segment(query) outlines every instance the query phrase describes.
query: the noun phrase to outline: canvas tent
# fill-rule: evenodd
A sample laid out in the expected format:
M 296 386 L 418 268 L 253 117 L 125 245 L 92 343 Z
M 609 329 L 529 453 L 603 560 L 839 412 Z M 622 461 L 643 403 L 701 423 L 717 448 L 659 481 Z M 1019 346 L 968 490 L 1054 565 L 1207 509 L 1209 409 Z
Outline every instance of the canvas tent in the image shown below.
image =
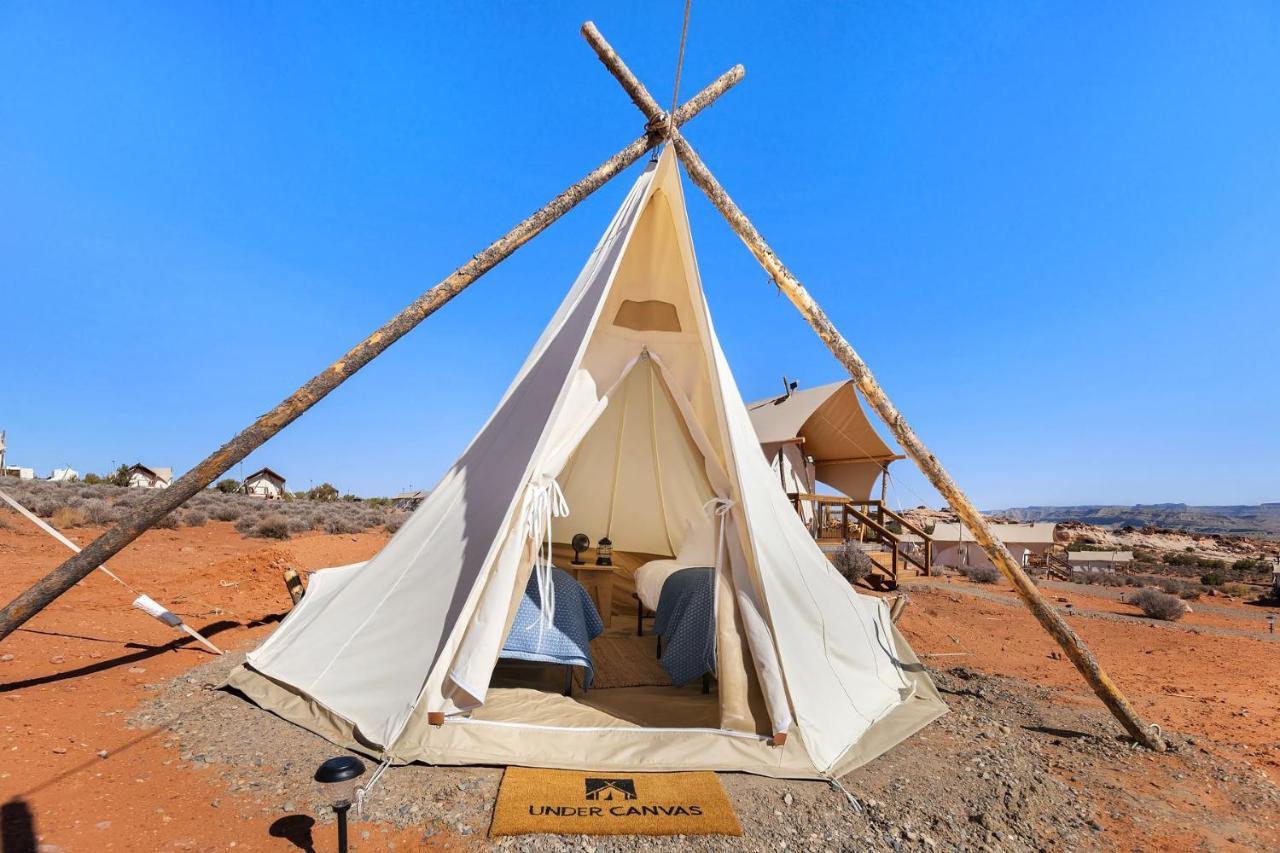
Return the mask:
M 864 500 L 869 498 L 875 482 L 891 462 L 905 457 L 894 452 L 878 435 L 863 411 L 853 381 L 846 380 L 817 387 L 792 391 L 779 397 L 756 401 L 747 406 L 764 454 L 786 492 L 816 493 L 818 480 L 835 488 L 849 498 Z
M 994 568 L 994 564 L 978 543 L 972 531 L 965 525 L 953 522 L 940 522 L 935 525 L 931 535 L 933 542 L 933 563 L 957 569 L 982 567 Z M 991 530 L 1005 545 L 1020 565 L 1027 566 L 1032 558 L 1042 559 L 1055 545 L 1056 524 L 1051 522 L 1027 522 L 1020 523 L 990 524 Z
M 603 770 L 721 769 L 791 777 L 837 776 L 873 758 L 946 711 L 936 691 L 878 599 L 859 595 L 829 565 L 776 485 L 714 332 L 698 275 L 675 159 L 669 148 L 637 181 L 496 410 L 445 477 L 379 554 L 364 564 L 316 573 L 302 602 L 229 681 L 261 706 L 346 746 L 397 762 L 513 764 Z M 578 529 L 604 530 L 621 548 L 668 556 L 678 551 L 690 523 L 709 503 L 718 507 L 715 583 L 716 688 L 708 695 L 667 686 L 601 689 L 574 698 L 523 688 L 490 687 L 496 660 L 544 539 L 563 542 Z

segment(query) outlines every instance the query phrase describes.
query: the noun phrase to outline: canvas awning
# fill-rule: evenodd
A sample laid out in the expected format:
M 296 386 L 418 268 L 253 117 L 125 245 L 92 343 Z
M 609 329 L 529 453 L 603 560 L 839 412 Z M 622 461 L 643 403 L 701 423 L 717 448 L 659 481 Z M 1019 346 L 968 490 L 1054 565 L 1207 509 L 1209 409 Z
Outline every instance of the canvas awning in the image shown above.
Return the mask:
M 789 395 L 757 401 L 748 405 L 749 414 L 765 455 L 772 461 L 785 448 L 800 443 L 798 455 L 814 459 L 816 479 L 833 487 L 852 498 L 867 498 L 876 479 L 888 463 L 905 457 L 895 453 L 878 435 L 863 410 L 853 382 L 847 381 L 793 391 Z

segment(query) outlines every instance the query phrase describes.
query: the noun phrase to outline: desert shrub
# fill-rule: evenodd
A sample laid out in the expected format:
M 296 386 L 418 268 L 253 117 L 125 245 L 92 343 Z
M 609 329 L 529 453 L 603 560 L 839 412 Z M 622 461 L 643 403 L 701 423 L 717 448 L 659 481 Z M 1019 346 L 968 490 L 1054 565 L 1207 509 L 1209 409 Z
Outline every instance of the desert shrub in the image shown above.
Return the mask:
M 331 534 L 349 534 L 362 532 L 366 528 L 357 521 L 339 515 L 329 517 L 325 520 L 324 529 Z
M 203 511 L 196 509 L 191 509 L 186 512 L 182 519 L 183 523 L 189 527 L 202 527 L 208 522 L 208 516 Z
M 1185 615 L 1186 609 L 1181 600 L 1177 597 L 1153 588 L 1144 588 L 1133 595 L 1129 602 L 1141 609 L 1146 617 L 1168 621 L 1177 621 Z
M 7 513 L 0 513 L 0 530 L 9 530 L 13 529 L 13 525 L 10 521 L 10 514 L 6 512 Z
M 1144 563 L 1155 563 L 1159 562 L 1157 556 L 1150 550 L 1135 548 L 1133 552 L 1135 562 Z
M 272 513 L 262 517 L 254 527 L 251 535 L 262 538 L 289 539 L 289 520 L 281 513 Z
M 57 529 L 64 529 L 79 526 L 85 523 L 86 519 L 84 514 L 80 509 L 69 506 L 61 506 L 50 517 L 50 524 Z
M 85 502 L 81 508 L 87 522 L 96 525 L 108 524 L 118 518 L 119 512 L 105 501 L 99 498 L 93 498 Z
M 239 516 L 234 526 L 237 531 L 243 536 L 250 536 L 260 520 L 260 516 L 253 514 L 245 514 Z
M 983 566 L 975 566 L 962 569 L 960 570 L 972 583 L 991 584 L 996 583 L 1000 577 L 999 571 L 993 567 Z
M 1231 568 L 1238 572 L 1245 572 L 1252 571 L 1258 568 L 1259 563 L 1256 559 L 1245 558 L 1233 561 Z
M 1224 585 L 1221 589 L 1229 595 L 1238 597 L 1246 595 L 1250 593 L 1251 589 L 1247 584 L 1232 582 Z
M 846 543 L 830 555 L 830 560 L 838 572 L 851 583 L 855 583 L 867 577 L 875 569 L 875 564 L 867 554 L 851 543 Z
M 408 513 L 393 513 L 386 518 L 384 522 L 384 527 L 387 532 L 393 534 L 399 530 L 407 519 Z
M 1202 585 L 1209 587 L 1221 586 L 1225 581 L 1224 577 L 1220 572 L 1212 571 L 1201 576 L 1200 581 Z
M 231 504 L 224 504 L 212 510 L 211 515 L 215 520 L 222 521 L 235 521 L 241 517 L 241 510 L 237 507 Z
M 1187 567 L 1196 566 L 1198 562 L 1196 558 L 1190 554 L 1182 553 L 1180 554 L 1172 554 L 1165 559 L 1165 563 L 1172 566 L 1185 566 Z
M 31 510 L 39 516 L 46 518 L 51 518 L 57 512 L 64 507 L 64 502 L 57 497 L 53 496 L 43 496 L 32 500 L 28 499 L 26 503 Z
M 1217 570 L 1221 570 L 1226 568 L 1226 564 L 1224 560 L 1220 559 L 1198 559 L 1196 562 L 1197 567 L 1202 569 Z
M 241 482 L 232 478 L 224 478 L 216 483 L 212 488 L 223 494 L 232 494 L 238 492 L 241 488 Z
M 1114 587 L 1125 585 L 1126 581 L 1125 577 L 1115 572 L 1107 572 L 1095 570 L 1074 573 L 1074 579 L 1084 584 Z
M 152 526 L 157 529 L 166 529 L 168 530 L 179 528 L 180 519 L 177 512 L 169 512 Z
M 318 519 L 314 516 L 294 514 L 289 517 L 289 529 L 291 533 L 297 533 L 306 532 L 317 528 L 319 525 Z

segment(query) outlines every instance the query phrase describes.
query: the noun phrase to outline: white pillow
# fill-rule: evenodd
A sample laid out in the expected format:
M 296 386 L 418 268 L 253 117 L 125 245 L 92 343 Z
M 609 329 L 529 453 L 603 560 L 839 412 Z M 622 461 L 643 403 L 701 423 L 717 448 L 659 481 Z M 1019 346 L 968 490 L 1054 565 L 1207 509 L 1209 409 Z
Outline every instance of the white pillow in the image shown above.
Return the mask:
M 711 518 L 705 516 L 692 520 L 687 527 L 676 557 L 677 561 L 686 566 L 714 566 L 716 557 L 716 531 L 714 522 Z

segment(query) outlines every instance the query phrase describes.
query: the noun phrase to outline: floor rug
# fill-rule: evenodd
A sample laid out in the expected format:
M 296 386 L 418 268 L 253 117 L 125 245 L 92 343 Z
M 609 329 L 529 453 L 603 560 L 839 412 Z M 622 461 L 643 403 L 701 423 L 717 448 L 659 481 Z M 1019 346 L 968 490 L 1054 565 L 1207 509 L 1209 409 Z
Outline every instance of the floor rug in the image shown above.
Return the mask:
M 670 773 L 600 773 L 507 767 L 500 787 L 490 834 L 494 836 L 543 833 L 605 835 L 742 835 L 742 830 L 735 813 L 715 773 L 707 771 Z
M 670 678 L 662 667 L 656 655 L 656 637 L 616 636 L 602 635 L 591 642 L 590 649 L 594 665 L 595 679 L 593 687 L 598 689 L 649 686 L 667 686 L 671 684 Z

